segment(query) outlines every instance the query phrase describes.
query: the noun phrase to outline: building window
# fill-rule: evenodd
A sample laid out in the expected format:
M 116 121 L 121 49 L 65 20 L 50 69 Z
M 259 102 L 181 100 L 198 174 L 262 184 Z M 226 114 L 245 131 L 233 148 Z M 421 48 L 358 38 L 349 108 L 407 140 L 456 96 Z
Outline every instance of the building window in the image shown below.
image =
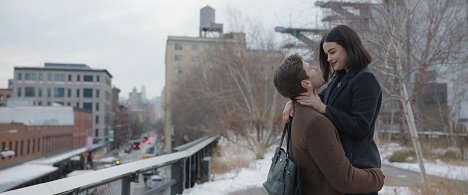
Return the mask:
M 70 106 L 71 106 L 71 102 L 68 102 L 67 105 Z
M 54 80 L 57 81 L 65 81 L 65 75 L 63 74 L 55 74 Z
M 107 91 L 105 91 L 105 99 L 109 101 L 111 100 L 110 95 L 111 94 Z
M 106 77 L 105 79 L 104 77 L 106 85 L 111 86 L 111 80 L 110 79 Z
M 100 76 L 98 74 L 96 77 L 96 82 L 100 82 Z
M 93 96 L 93 89 L 91 88 L 84 88 L 83 91 L 83 97 L 88 98 L 92 98 Z
M 50 106 L 51 104 L 50 100 L 49 102 L 48 100 L 47 105 Z
M 26 154 L 29 155 L 30 153 L 30 141 L 28 138 L 27 143 L 27 147 L 26 152 L 27 150 Z
M 95 129 L 95 137 L 99 137 L 99 129 Z
M 52 95 L 51 96 L 52 92 L 52 90 L 53 89 L 49 88 L 47 90 L 47 97 L 51 97 Z
M 33 87 L 25 87 L 25 97 L 35 97 L 35 88 Z
M 36 147 L 36 141 L 37 140 L 33 139 L 32 144 L 32 152 L 33 154 L 37 151 L 35 151 Z
M 38 138 L 37 143 L 37 151 L 40 152 L 40 138 Z
M 38 73 L 38 80 L 41 81 L 43 80 L 43 74 L 42 73 Z
M 48 73 L 48 81 L 52 81 L 53 80 L 52 75 L 51 73 Z
M 71 89 L 68 89 L 67 92 L 67 97 L 71 97 Z
M 38 97 L 42 97 L 42 88 L 39 87 L 38 90 Z
M 83 109 L 85 109 L 91 111 L 92 111 L 92 105 L 94 104 L 90 103 L 83 103 Z
M 178 74 L 182 74 L 183 70 L 182 72 L 182 68 L 177 66 L 176 68 L 175 66 L 175 73 Z
M 194 51 L 199 50 L 199 45 L 200 44 L 194 43 L 192 45 L 192 50 Z
M 72 81 L 72 75 L 70 73 L 68 76 L 68 81 Z
M 96 98 L 99 98 L 100 96 L 100 90 L 98 89 L 96 89 Z
M 96 108 L 96 111 L 99 111 L 99 103 L 96 103 L 96 107 L 95 105 Z
M 91 75 L 84 75 L 83 80 L 85 82 L 93 82 L 93 76 Z
M 80 81 L 80 75 L 77 75 L 77 81 Z
M 79 98 L 80 96 L 80 89 L 77 89 L 76 92 L 76 97 Z
M 20 88 L 17 88 L 17 96 L 20 97 L 22 96 L 22 88 L 18 87 Z
M 174 48 L 176 50 L 182 50 L 183 48 L 181 44 L 179 43 L 175 43 Z
M 40 101 L 38 101 L 38 106 L 42 106 L 42 102 Z
M 18 73 L 18 80 L 22 80 L 22 73 Z
M 13 146 L 12 141 L 9 141 L 9 148 L 8 149 L 13 151 Z M 12 156 L 9 156 L 9 158 L 12 158 Z
M 220 49 L 219 45 L 217 44 L 210 44 L 209 47 L 210 50 L 213 51 L 219 51 Z
M 25 73 L 25 80 L 30 81 L 35 81 L 36 79 L 36 74 L 34 73 Z
M 192 62 L 199 62 L 200 61 L 200 57 L 198 56 L 192 56 L 191 59 Z
M 174 58 L 175 61 L 182 61 L 183 60 L 183 56 L 179 55 L 175 55 Z
M 20 156 L 24 155 L 23 154 L 23 152 L 24 140 L 21 140 L 20 143 Z
M 79 108 L 79 102 L 76 102 L 76 108 Z
M 95 116 L 95 124 L 99 124 L 99 116 Z
M 54 91 L 54 97 L 65 97 L 65 92 L 64 88 L 55 88 Z
M 15 157 L 19 156 L 18 155 L 19 150 L 18 149 L 18 140 L 16 140 L 15 143 L 15 151 L 14 149 L 15 153 Z

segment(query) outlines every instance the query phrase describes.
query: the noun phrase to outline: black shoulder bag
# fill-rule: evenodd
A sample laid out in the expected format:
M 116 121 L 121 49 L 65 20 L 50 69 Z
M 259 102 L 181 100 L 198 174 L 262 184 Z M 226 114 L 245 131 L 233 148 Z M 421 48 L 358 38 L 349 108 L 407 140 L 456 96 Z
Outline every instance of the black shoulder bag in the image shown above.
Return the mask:
M 285 124 L 284 129 L 279 146 L 276 148 L 275 153 L 272 159 L 272 163 L 268 173 L 267 181 L 263 183 L 263 185 L 267 191 L 269 195 L 302 195 L 301 183 L 298 164 L 292 160 L 293 155 L 292 153 L 291 132 L 291 128 L 292 118 L 290 118 L 289 122 Z M 286 132 L 288 133 L 287 140 L 287 152 L 282 147 L 282 145 Z

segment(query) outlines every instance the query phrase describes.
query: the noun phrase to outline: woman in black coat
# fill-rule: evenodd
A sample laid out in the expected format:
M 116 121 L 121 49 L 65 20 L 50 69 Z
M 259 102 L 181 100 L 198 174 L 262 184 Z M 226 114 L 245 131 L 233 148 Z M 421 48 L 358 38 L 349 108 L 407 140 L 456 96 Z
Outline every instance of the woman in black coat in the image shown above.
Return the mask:
M 325 81 L 331 80 L 326 88 L 319 94 L 304 94 L 296 99 L 299 103 L 310 106 L 327 116 L 336 127 L 339 133 L 346 155 L 353 165 L 358 168 L 380 168 L 381 164 L 379 152 L 373 139 L 376 119 L 379 113 L 381 105 L 382 94 L 380 86 L 376 78 L 368 67 L 372 60 L 371 56 L 363 46 L 359 37 L 355 31 L 349 27 L 344 25 L 338 25 L 329 31 L 323 38 L 320 43 L 320 53 L 319 60 Z M 289 101 L 283 112 L 283 119 L 292 114 L 292 108 Z

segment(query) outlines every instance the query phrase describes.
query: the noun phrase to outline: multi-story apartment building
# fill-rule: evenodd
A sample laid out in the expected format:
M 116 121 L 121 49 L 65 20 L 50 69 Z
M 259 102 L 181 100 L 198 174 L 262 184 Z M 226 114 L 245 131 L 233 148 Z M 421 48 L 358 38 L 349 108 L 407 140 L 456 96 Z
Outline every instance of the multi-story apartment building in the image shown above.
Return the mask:
M 163 100 L 164 122 L 165 126 L 164 128 L 166 140 L 165 147 L 168 152 L 172 147 L 172 140 L 170 139 L 173 135 L 172 116 L 168 105 L 171 105 L 171 94 L 184 74 L 190 74 L 189 67 L 203 63 L 204 66 L 207 61 L 214 61 L 217 59 L 204 59 L 207 52 L 219 50 L 222 44 L 236 44 L 245 46 L 245 33 L 232 33 L 222 34 L 222 24 L 218 24 L 214 23 L 214 9 L 208 6 L 201 9 L 200 16 L 200 37 L 178 36 L 168 36 L 167 41 L 165 62 L 166 66 L 165 81 L 165 87 L 163 93 Z M 210 37 L 205 35 L 214 32 L 215 35 Z
M 111 86 L 112 75 L 105 69 L 93 69 L 84 64 L 71 64 L 45 63 L 44 67 L 14 67 L 14 77 L 12 85 L 13 91 L 13 98 L 23 98 L 32 100 L 34 106 L 45 106 L 54 104 L 60 104 L 66 106 L 71 106 L 92 111 L 93 117 L 93 133 L 95 142 L 106 142 L 107 134 L 111 127 L 112 85 Z

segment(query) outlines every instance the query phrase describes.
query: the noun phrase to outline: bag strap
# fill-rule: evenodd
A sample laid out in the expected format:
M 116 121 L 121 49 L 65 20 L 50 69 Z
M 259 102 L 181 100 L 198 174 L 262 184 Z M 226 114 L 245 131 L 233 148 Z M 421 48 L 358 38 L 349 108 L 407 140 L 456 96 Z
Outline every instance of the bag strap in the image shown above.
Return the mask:
M 287 131 L 289 122 L 285 124 L 284 128 L 280 142 L 279 147 L 280 149 L 282 146 L 282 145 L 285 135 Z M 289 141 L 288 142 L 289 144 Z
M 292 123 L 292 119 L 294 118 L 290 117 L 289 116 L 289 121 L 285 126 L 285 128 L 287 128 L 288 135 L 287 142 L 287 153 L 292 159 L 293 153 L 291 137 Z

